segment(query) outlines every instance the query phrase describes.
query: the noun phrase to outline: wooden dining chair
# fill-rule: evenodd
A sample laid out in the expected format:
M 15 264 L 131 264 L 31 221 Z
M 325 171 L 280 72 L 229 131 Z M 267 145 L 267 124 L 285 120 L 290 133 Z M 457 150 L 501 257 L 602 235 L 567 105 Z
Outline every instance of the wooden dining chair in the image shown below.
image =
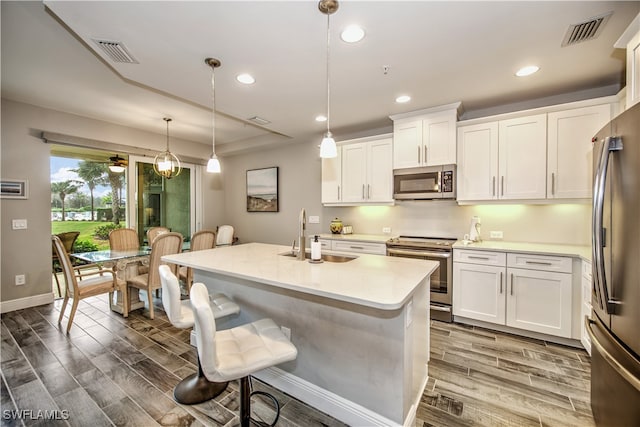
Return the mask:
M 164 264 L 169 265 L 173 274 L 176 274 L 177 265 L 165 263 L 161 261 L 161 256 L 180 253 L 182 249 L 183 239 L 182 234 L 175 232 L 167 232 L 156 237 L 150 253 L 148 273 L 138 275 L 127 280 L 128 287 L 136 288 L 140 290 L 146 290 L 149 308 L 149 315 L 150 319 L 154 319 L 154 307 L 152 297 L 153 290 L 161 288 L 161 284 L 159 272 L 159 266 Z M 130 300 L 126 300 L 128 305 Z
M 67 232 L 56 234 L 62 242 L 65 252 L 68 254 L 72 252 L 72 248 L 80 233 L 81 232 L 75 231 L 70 231 L 72 232 Z M 57 273 L 61 272 L 61 263 L 59 258 L 54 248 L 52 248 L 52 266 L 54 278 L 56 282 L 57 287 L 58 295 L 62 296 L 61 291 L 59 280 Z
M 201 231 L 194 233 L 191 238 L 190 245 L 190 251 L 196 251 L 215 248 L 216 244 L 216 233 L 211 230 L 201 230 Z M 193 269 L 182 265 L 179 269 L 179 278 L 185 281 L 186 288 L 188 294 L 190 290 L 193 279 Z
M 146 233 L 147 234 L 147 238 L 148 246 L 152 247 L 154 240 L 161 234 L 167 233 L 170 232 L 170 229 L 166 227 L 160 226 L 156 227 L 153 227 L 148 229 Z
M 109 243 L 111 251 L 123 251 L 136 250 L 140 248 L 140 243 L 138 238 L 138 234 L 136 230 L 131 228 L 121 228 L 112 230 L 109 234 Z
M 219 246 L 231 245 L 237 243 L 238 239 L 235 235 L 234 227 L 230 225 L 222 225 L 217 228 L 217 232 L 216 245 Z
M 65 311 L 69 298 L 73 299 L 71 311 L 69 317 L 66 332 L 70 331 L 79 301 L 88 297 L 109 293 L 109 303 L 111 307 L 113 299 L 113 292 L 118 290 L 123 292 L 124 299 L 128 301 L 126 282 L 117 278 L 115 271 L 104 269 L 99 264 L 87 264 L 74 267 L 71 262 L 69 256 L 64 247 L 62 240 L 57 236 L 53 234 L 52 239 L 53 249 L 56 253 L 60 261 L 65 280 L 65 295 L 58 322 L 60 324 L 64 316 Z M 126 303 L 123 312 L 124 317 L 128 317 L 128 308 Z

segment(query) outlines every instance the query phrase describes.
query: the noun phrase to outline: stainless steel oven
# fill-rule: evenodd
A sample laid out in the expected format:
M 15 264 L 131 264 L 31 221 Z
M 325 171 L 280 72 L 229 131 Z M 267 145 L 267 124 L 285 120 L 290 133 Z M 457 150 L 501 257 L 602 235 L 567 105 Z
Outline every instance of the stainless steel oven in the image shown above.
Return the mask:
M 412 236 L 401 236 L 391 239 L 386 242 L 388 256 L 392 256 L 427 260 L 437 262 L 440 266 L 431 274 L 430 307 L 431 319 L 452 322 L 452 264 L 453 260 L 452 253 L 452 246 L 456 239 L 446 238 L 436 238 Z

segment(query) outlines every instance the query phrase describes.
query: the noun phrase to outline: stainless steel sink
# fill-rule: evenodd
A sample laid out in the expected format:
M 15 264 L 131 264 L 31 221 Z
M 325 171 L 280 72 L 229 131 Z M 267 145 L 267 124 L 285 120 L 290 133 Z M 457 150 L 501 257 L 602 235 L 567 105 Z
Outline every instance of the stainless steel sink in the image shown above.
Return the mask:
M 347 262 L 357 258 L 357 256 L 352 256 L 332 254 L 322 254 L 321 259 L 326 262 L 330 262 L 339 263 Z M 297 257 L 297 253 L 293 253 L 289 251 L 279 254 L 280 255 L 294 258 Z M 305 252 L 305 258 L 310 260 L 310 252 Z

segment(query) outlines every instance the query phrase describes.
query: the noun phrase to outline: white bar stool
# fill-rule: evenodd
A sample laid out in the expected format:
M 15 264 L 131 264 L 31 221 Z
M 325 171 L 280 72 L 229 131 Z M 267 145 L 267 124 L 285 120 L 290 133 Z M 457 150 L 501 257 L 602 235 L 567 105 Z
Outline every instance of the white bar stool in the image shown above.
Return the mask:
M 162 291 L 162 302 L 166 313 L 173 326 L 183 329 L 194 327 L 194 314 L 189 300 L 181 300 L 179 281 L 167 265 L 161 265 L 159 269 Z M 178 403 L 191 405 L 207 401 L 215 397 L 224 391 L 228 382 L 209 382 L 203 373 L 198 357 L 198 372 L 183 379 L 174 389 L 174 398 Z M 215 319 L 237 313 L 241 310 L 238 305 L 223 294 L 214 294 L 208 299 Z
M 208 291 L 204 284 L 196 283 L 192 286 L 190 297 L 194 313 L 196 342 L 200 363 L 205 376 L 211 381 L 221 381 L 240 380 L 240 427 L 249 427 L 251 421 L 262 424 L 251 419 L 249 379 L 249 375 L 262 369 L 295 359 L 297 355 L 297 349 L 282 332 L 280 328 L 270 319 L 265 319 L 226 330 L 217 331 L 213 312 L 208 302 Z M 271 426 L 275 425 L 278 419 L 280 410 L 277 400 L 266 393 L 260 392 L 272 398 L 276 407 L 276 416 Z

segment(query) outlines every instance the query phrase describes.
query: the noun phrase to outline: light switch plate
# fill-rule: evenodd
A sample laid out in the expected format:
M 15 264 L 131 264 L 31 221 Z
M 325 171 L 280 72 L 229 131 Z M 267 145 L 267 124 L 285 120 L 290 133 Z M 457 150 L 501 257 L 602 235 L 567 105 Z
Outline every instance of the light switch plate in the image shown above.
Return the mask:
M 383 227 L 382 230 L 383 233 L 387 234 L 391 233 L 391 227 Z
M 503 232 L 501 231 L 490 231 L 490 238 L 493 239 L 502 239 L 503 237 Z
M 319 216 L 309 216 L 309 223 L 312 224 L 318 224 L 319 222 Z
M 18 230 L 27 229 L 27 219 L 13 219 L 12 222 L 12 229 L 14 230 Z

